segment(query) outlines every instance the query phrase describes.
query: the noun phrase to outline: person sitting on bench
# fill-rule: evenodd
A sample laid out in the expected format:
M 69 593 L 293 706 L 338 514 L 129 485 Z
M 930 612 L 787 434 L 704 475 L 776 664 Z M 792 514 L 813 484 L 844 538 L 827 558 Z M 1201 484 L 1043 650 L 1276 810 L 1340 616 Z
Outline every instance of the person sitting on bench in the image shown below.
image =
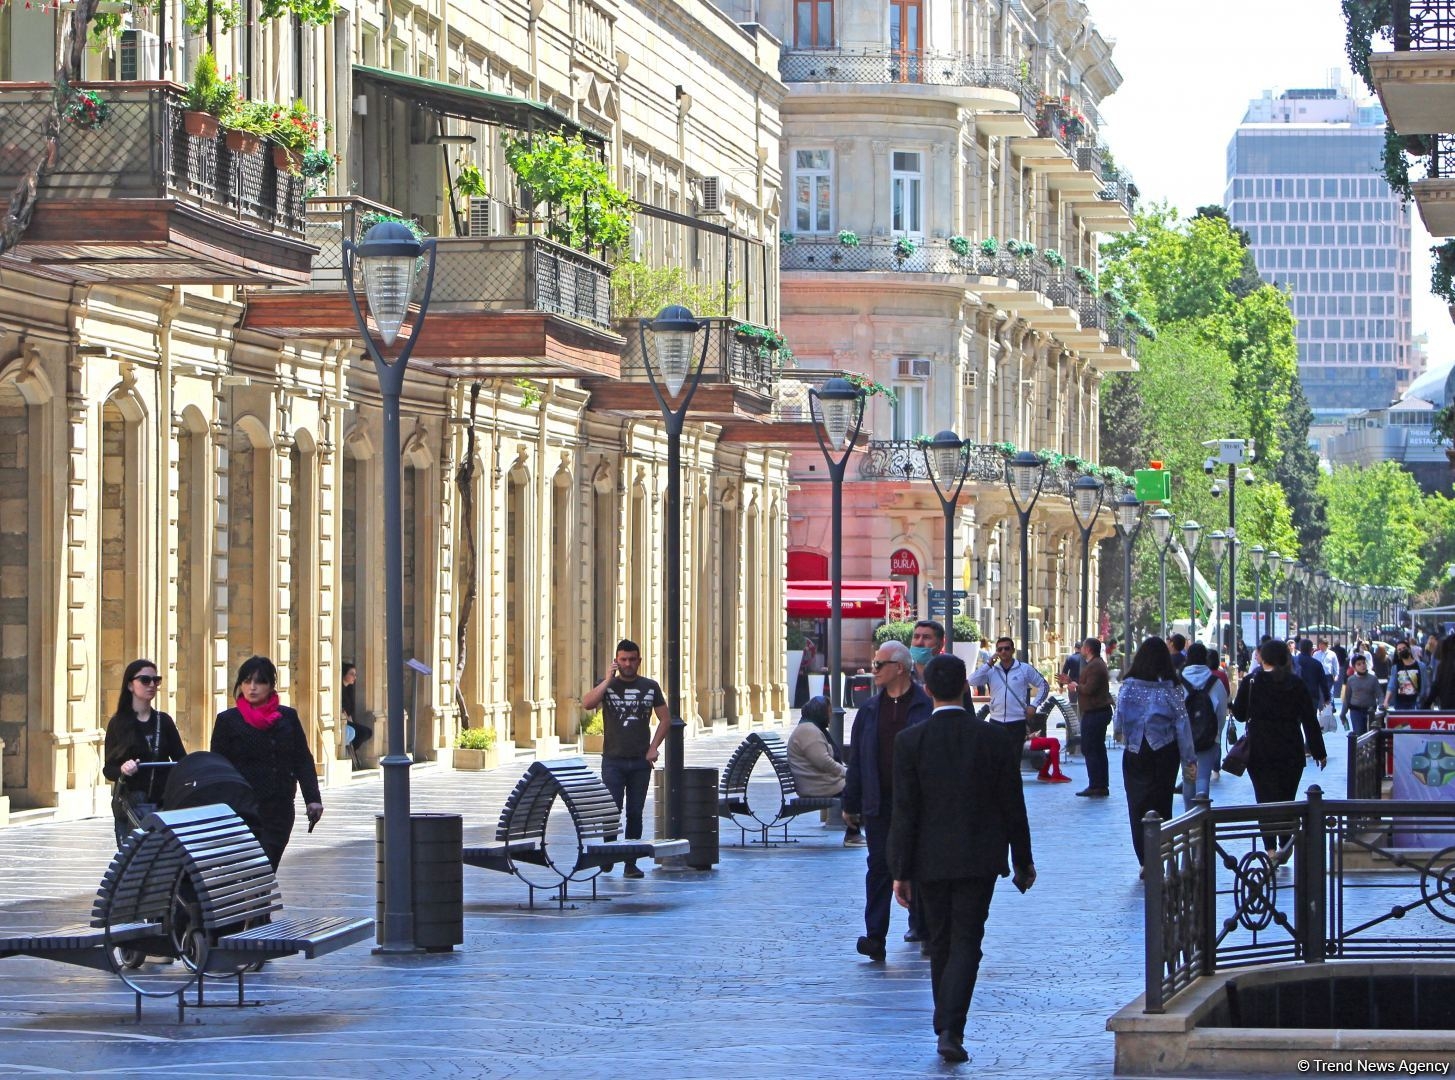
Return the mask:
M 787 742 L 787 758 L 797 792 L 805 796 L 840 796 L 846 783 L 847 767 L 841 760 L 833 741 L 827 730 L 831 715 L 831 705 L 827 697 L 820 695 L 809 699 L 802 708 L 799 721 Z M 863 846 L 864 842 L 859 827 L 846 826 L 844 846 Z
M 1027 733 L 1026 746 L 1027 750 L 1044 752 L 1045 756 L 1041 769 L 1037 776 L 1037 781 L 1053 783 L 1070 783 L 1071 778 L 1062 773 L 1060 766 L 1061 744 L 1058 738 L 1044 736 L 1043 731 L 1032 731 Z

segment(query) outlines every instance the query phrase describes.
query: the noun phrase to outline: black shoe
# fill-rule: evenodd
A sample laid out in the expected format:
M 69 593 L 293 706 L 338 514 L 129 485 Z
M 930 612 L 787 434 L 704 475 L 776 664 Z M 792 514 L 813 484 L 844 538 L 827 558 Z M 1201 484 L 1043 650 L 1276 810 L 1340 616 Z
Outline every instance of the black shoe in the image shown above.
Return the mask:
M 602 873 L 604 874 L 611 873 L 615 867 L 615 863 L 607 863 L 602 868 Z
M 965 1049 L 961 1040 L 951 1033 L 946 1032 L 941 1034 L 938 1039 L 937 1050 L 938 1054 L 947 1061 L 957 1063 L 968 1061 L 969 1056 Z
M 865 936 L 857 938 L 856 951 L 876 962 L 883 962 L 886 958 L 886 949 L 885 942 L 881 939 L 872 938 Z
M 928 959 L 932 959 L 931 947 L 927 941 L 920 944 L 920 954 L 922 958 Z
M 903 937 L 903 941 L 913 943 L 922 942 L 927 940 L 924 935 L 915 930 L 911 929 L 906 931 Z
M 623 867 L 622 876 L 628 879 L 640 879 L 644 878 L 644 872 L 633 863 L 628 863 Z
M 1106 788 L 1089 787 L 1074 794 L 1079 797 L 1100 798 L 1104 798 L 1109 796 L 1109 790 Z

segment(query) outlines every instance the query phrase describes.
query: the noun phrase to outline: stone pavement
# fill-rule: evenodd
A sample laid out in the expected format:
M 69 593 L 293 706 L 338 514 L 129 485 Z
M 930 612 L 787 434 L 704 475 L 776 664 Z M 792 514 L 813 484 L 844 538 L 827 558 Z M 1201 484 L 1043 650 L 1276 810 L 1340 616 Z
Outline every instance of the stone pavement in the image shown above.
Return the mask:
M 558 913 L 553 903 L 526 909 L 524 885 L 504 875 L 465 868 L 465 944 L 451 954 L 384 959 L 362 944 L 315 960 L 282 959 L 248 982 L 264 1008 L 192 1011 L 183 1026 L 165 1001 L 148 1002 L 140 1027 L 132 1022 L 132 997 L 114 976 L 22 957 L 0 961 L 0 1076 L 77 1075 L 227 1077 L 503 1077 L 542 1073 L 573 1077 L 897 1077 L 953 1073 L 935 1055 L 927 961 L 900 939 L 905 919 L 897 908 L 887 964 L 874 966 L 853 952 L 861 921 L 864 855 L 809 818 L 791 829 L 800 843 L 768 849 L 736 847 L 737 829 L 723 829 L 722 861 L 714 872 L 602 878 L 603 901 Z M 1046 785 L 1024 778 L 1039 880 L 1024 898 L 1004 881 L 992 906 L 961 1076 L 1110 1077 L 1114 1045 L 1104 1021 L 1140 993 L 1142 902 L 1114 750 L 1112 799 L 1074 798 L 1086 775 L 1079 759 L 1067 764 L 1075 784 Z M 112 849 L 111 822 L 101 819 L 0 829 L 0 929 L 42 929 L 83 920 Z M 374 815 L 382 810 L 381 785 L 372 775 L 326 793 L 327 814 L 314 835 L 298 828 L 279 875 L 290 914 L 374 915 Z M 502 802 L 524 766 L 510 765 L 483 775 L 425 766 L 413 770 L 413 811 L 463 813 L 467 843 L 490 838 Z M 689 743 L 687 764 L 721 766 L 742 736 L 724 733 Z M 1304 779 L 1342 797 L 1344 742 L 1334 740 L 1327 773 L 1311 766 Z M 1213 788 L 1216 802 L 1252 801 L 1247 779 L 1224 778 Z

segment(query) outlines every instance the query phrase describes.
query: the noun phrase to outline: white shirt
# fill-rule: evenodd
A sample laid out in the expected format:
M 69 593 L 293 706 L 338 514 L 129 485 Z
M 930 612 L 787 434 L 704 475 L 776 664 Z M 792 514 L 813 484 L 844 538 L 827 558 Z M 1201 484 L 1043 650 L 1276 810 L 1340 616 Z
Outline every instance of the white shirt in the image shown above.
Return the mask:
M 989 719 L 1003 723 L 1022 722 L 1026 720 L 1026 709 L 1038 707 L 1049 693 L 1049 686 L 1041 673 L 1029 664 L 1016 660 L 1008 670 L 997 661 L 982 665 L 969 677 L 968 682 L 971 687 L 988 687 L 991 695 Z M 1040 691 L 1033 698 L 1033 690 Z

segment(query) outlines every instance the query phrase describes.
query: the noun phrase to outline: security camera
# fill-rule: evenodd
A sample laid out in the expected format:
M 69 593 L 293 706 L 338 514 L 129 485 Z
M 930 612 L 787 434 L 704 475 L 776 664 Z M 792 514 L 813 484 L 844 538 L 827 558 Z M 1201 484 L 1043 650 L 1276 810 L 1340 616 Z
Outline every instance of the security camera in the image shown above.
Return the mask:
M 1249 469 L 1245 469 L 1240 476 L 1245 485 L 1250 486 L 1254 484 L 1255 480 L 1254 473 Z
M 1204 472 L 1209 475 L 1213 475 L 1216 470 L 1217 464 L 1213 458 L 1209 457 L 1203 463 Z
M 1224 483 L 1220 480 L 1213 483 L 1210 490 L 1210 494 L 1215 498 L 1220 498 L 1224 492 Z

